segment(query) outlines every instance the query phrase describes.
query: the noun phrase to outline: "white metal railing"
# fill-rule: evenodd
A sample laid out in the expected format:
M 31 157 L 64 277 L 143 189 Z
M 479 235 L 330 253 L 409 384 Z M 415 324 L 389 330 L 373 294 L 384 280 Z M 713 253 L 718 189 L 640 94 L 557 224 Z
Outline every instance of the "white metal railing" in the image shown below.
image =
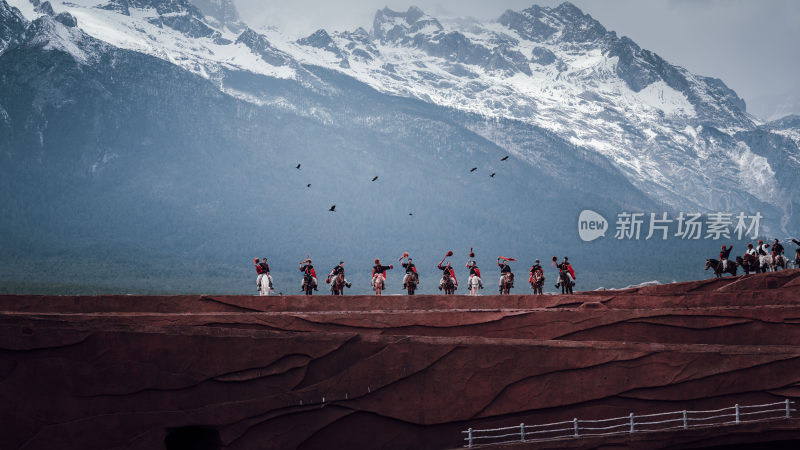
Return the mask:
M 473 447 L 477 445 L 544 441 L 556 439 L 602 436 L 630 433 L 662 431 L 779 420 L 791 418 L 792 413 L 798 411 L 793 408 L 794 402 L 786 398 L 784 401 L 759 405 L 737 405 L 715 410 L 693 411 L 688 410 L 651 414 L 635 415 L 631 412 L 628 416 L 606 419 L 587 420 L 575 418 L 571 420 L 546 424 L 530 425 L 520 424 L 515 426 L 491 429 L 470 429 L 461 432 L 466 435 L 464 447 Z

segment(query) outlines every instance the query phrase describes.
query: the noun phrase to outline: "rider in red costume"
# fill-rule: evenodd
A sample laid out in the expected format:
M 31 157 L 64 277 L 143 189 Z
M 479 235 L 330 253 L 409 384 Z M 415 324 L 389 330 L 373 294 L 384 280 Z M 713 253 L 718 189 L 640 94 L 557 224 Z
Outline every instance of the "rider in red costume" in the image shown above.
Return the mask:
M 312 276 L 314 290 L 318 290 L 317 276 L 313 266 L 310 258 L 306 260 L 299 263 L 302 266 L 298 269 L 303 273 L 307 273 Z
M 456 290 L 458 286 L 458 282 L 456 278 L 454 269 L 451 267 L 451 263 L 449 261 L 443 266 L 441 262 L 437 265 L 437 268 L 443 271 L 448 271 L 453 280 Z M 443 283 L 443 279 L 440 279 L 439 290 L 442 290 Z
M 379 259 L 375 259 L 375 264 L 372 269 L 371 283 L 374 288 L 375 284 L 376 277 L 383 277 L 383 285 L 382 290 L 386 290 L 386 281 L 385 283 L 386 278 L 385 271 L 393 269 L 393 265 L 385 266 L 381 265 Z

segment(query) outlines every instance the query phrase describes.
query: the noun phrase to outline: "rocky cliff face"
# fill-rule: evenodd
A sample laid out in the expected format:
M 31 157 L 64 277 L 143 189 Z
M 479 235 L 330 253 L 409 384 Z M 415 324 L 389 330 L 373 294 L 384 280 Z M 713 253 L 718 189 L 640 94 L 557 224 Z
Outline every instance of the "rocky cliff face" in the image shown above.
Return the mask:
M 449 448 L 462 446 L 462 430 L 587 418 L 599 418 L 687 409 L 703 409 L 798 398 L 800 378 L 800 335 L 796 323 L 800 308 L 800 270 L 753 276 L 563 296 L 292 297 L 126 296 L 84 297 L 0 296 L 0 393 L 6 405 L 2 418 L 7 427 L 1 441 L 4 448 L 50 448 L 57 447 L 154 449 L 197 439 L 212 448 Z M 577 448 L 616 444 L 641 449 L 800 439 L 800 430 L 795 419 L 740 428 L 704 429 L 617 438 L 560 441 L 548 445 L 554 448 Z

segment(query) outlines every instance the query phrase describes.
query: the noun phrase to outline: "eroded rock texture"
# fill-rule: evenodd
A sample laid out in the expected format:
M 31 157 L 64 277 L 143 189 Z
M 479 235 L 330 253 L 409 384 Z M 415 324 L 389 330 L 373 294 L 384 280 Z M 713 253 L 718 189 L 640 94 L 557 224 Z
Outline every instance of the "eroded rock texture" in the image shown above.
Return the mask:
M 45 297 L 0 295 L 0 437 L 0 448 L 163 449 L 171 442 L 199 439 L 209 448 L 244 449 L 282 448 L 450 448 L 462 446 L 462 429 L 542 423 L 579 418 L 602 418 L 687 409 L 703 409 L 800 398 L 800 270 L 770 274 L 565 296 L 268 297 L 150 296 Z M 800 426 L 791 420 L 740 427 L 732 430 L 710 429 L 536 444 L 537 448 L 573 448 L 622 445 L 643 448 L 671 448 L 800 439 Z

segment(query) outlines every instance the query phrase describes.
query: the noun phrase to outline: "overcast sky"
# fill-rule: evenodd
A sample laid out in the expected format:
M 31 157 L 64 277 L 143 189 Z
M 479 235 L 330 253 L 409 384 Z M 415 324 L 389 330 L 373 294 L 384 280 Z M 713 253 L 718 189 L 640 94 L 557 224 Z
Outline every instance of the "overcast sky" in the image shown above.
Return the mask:
M 574 4 L 599 21 L 608 29 L 631 38 L 642 47 L 653 51 L 673 63 L 684 67 L 697 74 L 720 78 L 746 101 L 750 112 L 761 118 L 774 118 L 790 113 L 800 113 L 800 0 L 572 0 Z M 361 26 L 370 31 L 375 11 L 386 6 L 396 10 L 406 10 L 412 4 L 435 16 L 469 16 L 484 20 L 496 20 L 506 9 L 521 10 L 533 5 L 556 6 L 561 1 L 539 0 L 338 0 L 331 1 L 311 0 L 234 0 L 242 18 L 252 26 L 275 26 L 291 35 L 304 36 L 320 28 L 332 31 L 351 30 Z

